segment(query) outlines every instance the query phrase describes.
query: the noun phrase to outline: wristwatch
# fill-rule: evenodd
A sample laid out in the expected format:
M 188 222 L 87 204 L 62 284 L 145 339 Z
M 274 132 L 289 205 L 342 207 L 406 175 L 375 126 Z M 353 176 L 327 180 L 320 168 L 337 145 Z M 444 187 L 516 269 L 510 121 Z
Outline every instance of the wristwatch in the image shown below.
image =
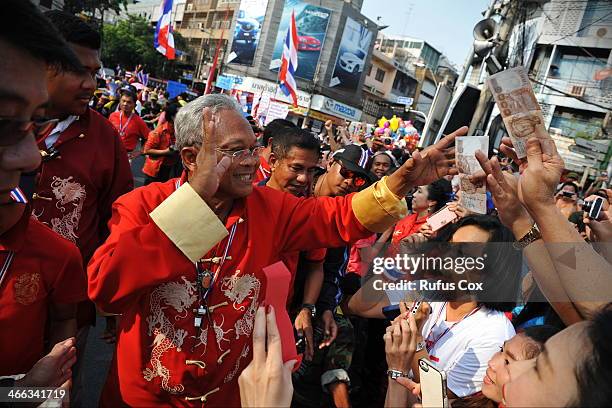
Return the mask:
M 520 239 L 513 243 L 513 247 L 518 250 L 522 250 L 530 244 L 535 241 L 542 238 L 541 234 L 536 224 L 534 224 L 530 230 Z
M 400 377 L 408 377 L 408 373 L 405 373 L 401 371 L 392 369 L 388 369 L 390 370 L 387 370 L 387 375 L 388 375 L 390 379 L 395 380 Z
M 422 340 L 418 342 L 417 341 L 416 348 L 415 352 L 418 352 L 426 348 L 426 344 L 424 340 Z
M 303 303 L 301 307 L 303 309 L 308 309 L 310 312 L 312 318 L 314 319 L 316 315 L 316 306 L 313 304 L 311 304 Z

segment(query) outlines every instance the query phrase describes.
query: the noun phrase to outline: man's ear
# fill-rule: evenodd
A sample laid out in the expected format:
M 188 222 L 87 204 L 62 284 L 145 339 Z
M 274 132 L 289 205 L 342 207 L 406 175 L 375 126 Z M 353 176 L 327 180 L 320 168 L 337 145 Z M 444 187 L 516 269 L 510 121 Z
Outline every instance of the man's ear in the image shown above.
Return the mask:
M 275 171 L 273 170 L 278 166 L 280 161 L 272 151 L 269 157 L 268 162 L 270 166 L 271 171 Z
M 197 163 L 197 156 L 200 148 L 193 146 L 188 146 L 190 147 L 185 147 L 181 150 L 180 154 L 182 162 L 185 167 L 189 173 L 193 173 L 197 167 L 196 161 Z

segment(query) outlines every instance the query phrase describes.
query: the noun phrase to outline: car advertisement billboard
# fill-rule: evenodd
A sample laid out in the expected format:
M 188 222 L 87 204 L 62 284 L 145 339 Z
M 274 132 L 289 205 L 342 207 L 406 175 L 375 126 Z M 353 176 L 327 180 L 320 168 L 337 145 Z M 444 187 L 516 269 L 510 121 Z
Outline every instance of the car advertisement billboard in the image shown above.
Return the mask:
M 233 36 L 231 53 L 234 57 L 230 63 L 252 66 L 255 54 L 259 41 L 261 31 L 266 11 L 268 0 L 242 0 L 239 9 Z
M 294 76 L 302 78 L 310 81 L 313 80 L 325 37 L 329 20 L 331 14 L 330 10 L 325 8 L 307 4 L 300 0 L 286 0 L 281 19 L 270 66 L 271 71 L 278 71 L 281 63 L 284 42 L 290 22 L 292 11 L 295 13 L 296 27 L 297 28 L 298 40 L 297 50 L 298 54 L 298 67 Z
M 368 54 L 373 35 L 372 32 L 348 16 L 346 22 L 340 44 L 334 69 L 330 83 L 330 87 L 351 92 L 356 92 L 367 61 Z

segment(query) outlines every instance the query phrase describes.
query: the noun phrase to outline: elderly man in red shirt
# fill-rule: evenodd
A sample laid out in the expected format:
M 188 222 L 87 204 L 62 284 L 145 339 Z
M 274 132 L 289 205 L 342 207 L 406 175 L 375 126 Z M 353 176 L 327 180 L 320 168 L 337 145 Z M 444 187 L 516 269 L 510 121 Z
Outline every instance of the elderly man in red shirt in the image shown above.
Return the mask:
M 451 172 L 456 174 L 452 145 L 456 132 L 418 154 L 393 174 L 363 191 L 343 197 L 297 198 L 288 193 L 251 186 L 259 162 L 255 136 L 236 101 L 229 96 L 212 94 L 201 97 L 180 109 L 175 121 L 177 144 L 186 172 L 182 178 L 143 187 L 118 199 L 114 205 L 110 237 L 96 252 L 88 268 L 90 297 L 104 310 L 123 313 L 116 352 L 100 406 L 152 406 L 161 404 L 188 406 L 240 406 L 237 376 L 252 358 L 251 337 L 255 313 L 268 284 L 261 269 L 277 261 L 282 253 L 343 245 L 386 229 L 407 212 L 402 198 L 411 186 L 425 184 Z
M 0 78 L 0 129 L 0 387 L 50 387 L 67 386 L 76 357 L 73 337 L 76 333 L 76 303 L 86 298 L 85 279 L 78 250 L 74 245 L 31 217 L 25 194 L 18 186 L 22 172 L 37 169 L 41 159 L 35 138 L 44 138 L 53 122 L 41 122 L 40 118 L 48 101 L 46 86 L 47 63 L 52 71 L 67 69 L 77 71 L 82 70 L 79 62 L 52 26 L 31 3 L 18 0 L 8 0 L 3 3 L 3 10 L 11 17 L 0 28 Z M 46 356 L 45 339 L 54 347 Z

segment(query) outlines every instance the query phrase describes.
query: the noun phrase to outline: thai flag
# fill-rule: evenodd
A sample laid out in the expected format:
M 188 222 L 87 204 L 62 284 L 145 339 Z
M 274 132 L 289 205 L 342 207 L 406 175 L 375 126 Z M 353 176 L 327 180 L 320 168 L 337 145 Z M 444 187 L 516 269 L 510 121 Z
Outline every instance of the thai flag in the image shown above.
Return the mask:
M 18 187 L 16 187 L 9 193 L 10 197 L 14 202 L 19 203 L 26 204 L 28 201 L 25 195 L 22 190 Z
M 293 102 L 293 106 L 297 108 L 297 86 L 295 80 L 294 75 L 298 67 L 297 46 L 298 42 L 298 38 L 295 20 L 294 11 L 292 11 L 291 19 L 284 44 L 281 67 L 279 72 L 280 88 L 286 96 L 291 96 Z
M 174 41 L 172 32 L 171 17 L 173 4 L 173 0 L 162 0 L 160 5 L 161 15 L 157 23 L 154 40 L 154 45 L 157 51 L 158 51 L 168 59 L 172 60 L 175 59 L 175 54 Z
M 144 71 L 139 71 L 137 74 L 137 78 L 140 83 L 146 86 L 148 85 L 149 74 L 148 73 L 144 73 Z

